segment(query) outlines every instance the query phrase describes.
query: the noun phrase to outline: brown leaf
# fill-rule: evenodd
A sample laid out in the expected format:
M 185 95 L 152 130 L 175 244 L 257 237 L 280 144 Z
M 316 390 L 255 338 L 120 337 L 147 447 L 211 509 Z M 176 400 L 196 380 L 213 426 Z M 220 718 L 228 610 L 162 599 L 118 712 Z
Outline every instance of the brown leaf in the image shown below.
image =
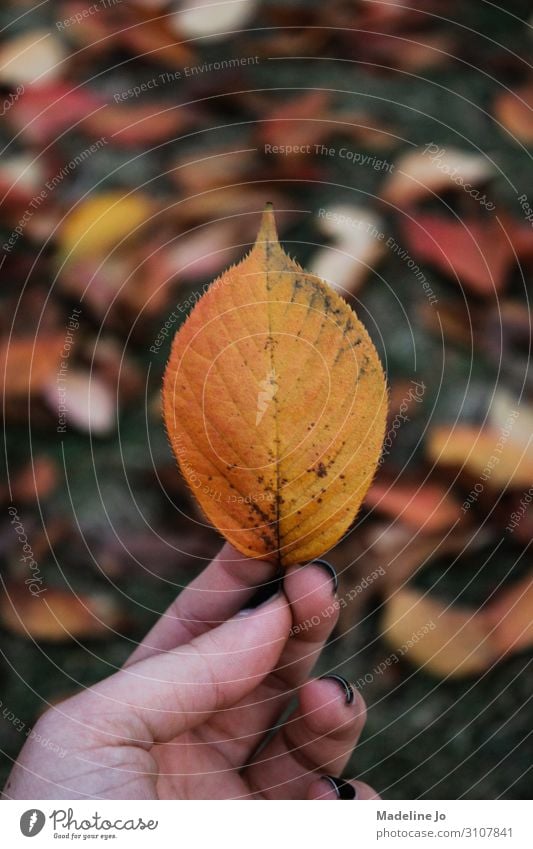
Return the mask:
M 533 144 L 533 83 L 530 82 L 514 91 L 506 91 L 499 95 L 494 106 L 495 116 L 506 128 L 513 138 L 517 139 L 527 145 Z
M 55 377 L 58 370 L 64 339 L 60 334 L 36 337 L 14 337 L 4 340 L 0 347 L 0 374 L 5 375 L 4 392 L 7 397 L 23 397 L 41 391 L 46 383 Z
M 395 592 L 387 602 L 382 621 L 382 632 L 386 641 L 399 656 L 422 668 L 427 673 L 440 677 L 460 678 L 483 673 L 497 660 L 498 654 L 490 638 L 490 630 L 483 616 L 468 608 L 457 606 L 448 606 L 414 589 L 404 588 Z
M 530 573 L 521 580 L 496 594 L 495 598 L 488 604 L 485 610 L 486 619 L 490 627 L 494 629 L 493 639 L 496 649 L 503 655 L 529 649 L 533 644 L 533 575 Z
M 53 642 L 64 642 L 73 639 L 86 639 L 112 637 L 123 621 L 123 614 L 112 597 L 100 594 L 86 595 L 78 595 L 69 590 L 52 587 L 48 587 L 43 583 L 26 584 L 22 582 L 9 583 L 6 589 L 0 592 L 0 622 L 3 627 L 15 634 L 38 641 Z
M 35 456 L 31 462 L 16 472 L 13 480 L 11 489 L 13 502 L 26 504 L 47 498 L 56 488 L 58 483 L 58 468 L 53 459 L 45 454 Z

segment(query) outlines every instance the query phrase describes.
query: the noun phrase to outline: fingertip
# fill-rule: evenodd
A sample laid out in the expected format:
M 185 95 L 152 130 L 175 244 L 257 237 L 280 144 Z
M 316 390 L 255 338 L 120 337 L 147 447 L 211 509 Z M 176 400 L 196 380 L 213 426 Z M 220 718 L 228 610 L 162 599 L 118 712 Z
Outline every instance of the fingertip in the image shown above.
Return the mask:
M 331 675 L 309 681 L 301 687 L 299 697 L 301 712 L 312 731 L 317 734 L 341 736 L 354 742 L 362 730 L 366 720 L 366 705 L 358 690 L 340 675 Z

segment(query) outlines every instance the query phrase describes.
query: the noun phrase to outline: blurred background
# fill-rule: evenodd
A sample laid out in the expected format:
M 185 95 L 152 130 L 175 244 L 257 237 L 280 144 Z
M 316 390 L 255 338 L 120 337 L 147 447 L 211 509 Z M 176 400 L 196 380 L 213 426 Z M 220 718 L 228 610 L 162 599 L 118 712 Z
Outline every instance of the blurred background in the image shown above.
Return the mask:
M 532 378 L 528 371 L 531 335 L 528 291 L 533 262 L 533 86 L 529 3 L 383 2 L 377 0 L 186 2 L 159 0 L 71 0 L 41 3 L 5 1 L 0 12 L 1 159 L 0 170 L 1 367 L 4 392 L 4 468 L 1 481 L 0 712 L 1 782 L 37 718 L 48 706 L 113 672 L 162 611 L 222 545 L 203 520 L 180 478 L 161 424 L 160 384 L 172 336 L 206 285 L 250 248 L 265 201 L 274 202 L 282 243 L 301 264 L 331 282 L 353 305 L 374 339 L 386 369 L 391 395 L 389 425 L 379 472 L 351 532 L 330 555 L 340 574 L 341 621 L 321 661 L 320 672 L 339 672 L 355 682 L 369 705 L 367 731 L 347 772 L 371 783 L 386 798 L 525 798 L 530 794 L 533 588 L 530 546 L 533 528 Z

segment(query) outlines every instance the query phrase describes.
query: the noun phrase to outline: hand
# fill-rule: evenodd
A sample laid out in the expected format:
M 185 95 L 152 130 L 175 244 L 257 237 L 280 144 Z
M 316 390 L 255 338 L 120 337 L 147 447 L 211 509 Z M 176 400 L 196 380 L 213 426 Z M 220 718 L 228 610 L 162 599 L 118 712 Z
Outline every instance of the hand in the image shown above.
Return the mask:
M 365 783 L 334 781 L 344 768 L 364 724 L 365 710 L 361 696 L 336 676 L 308 681 L 308 676 L 336 622 L 334 572 L 325 565 L 310 564 L 288 570 L 281 593 L 254 610 L 242 611 L 259 584 L 275 580 L 274 565 L 247 559 L 227 544 L 200 576 L 182 592 L 121 669 L 108 678 L 49 710 L 38 722 L 35 730 L 44 738 L 67 752 L 60 758 L 31 738 L 27 741 L 4 789 L 4 797 L 14 799 L 232 799 L 239 798 L 296 799 L 379 798 Z M 299 700 L 295 710 L 278 730 L 271 732 L 295 695 Z

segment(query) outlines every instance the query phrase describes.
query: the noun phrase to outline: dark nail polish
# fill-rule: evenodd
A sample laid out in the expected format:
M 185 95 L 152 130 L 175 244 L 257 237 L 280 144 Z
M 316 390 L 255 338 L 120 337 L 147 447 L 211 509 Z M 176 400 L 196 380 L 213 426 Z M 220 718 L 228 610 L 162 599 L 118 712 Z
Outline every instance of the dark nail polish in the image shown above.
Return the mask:
M 338 577 L 335 568 L 327 561 L 322 559 L 318 559 L 312 561 L 310 565 L 314 565 L 318 566 L 322 568 L 327 572 L 331 579 L 333 584 L 334 592 L 336 595 L 338 588 Z
M 332 786 L 336 793 L 338 799 L 345 800 L 351 800 L 356 799 L 357 795 L 355 787 L 342 779 L 327 775 L 322 778 Z
M 332 680 L 338 683 L 342 688 L 345 694 L 346 700 L 346 704 L 352 704 L 355 698 L 355 692 L 353 687 L 346 679 L 339 675 L 331 675 L 321 676 L 320 680 Z

